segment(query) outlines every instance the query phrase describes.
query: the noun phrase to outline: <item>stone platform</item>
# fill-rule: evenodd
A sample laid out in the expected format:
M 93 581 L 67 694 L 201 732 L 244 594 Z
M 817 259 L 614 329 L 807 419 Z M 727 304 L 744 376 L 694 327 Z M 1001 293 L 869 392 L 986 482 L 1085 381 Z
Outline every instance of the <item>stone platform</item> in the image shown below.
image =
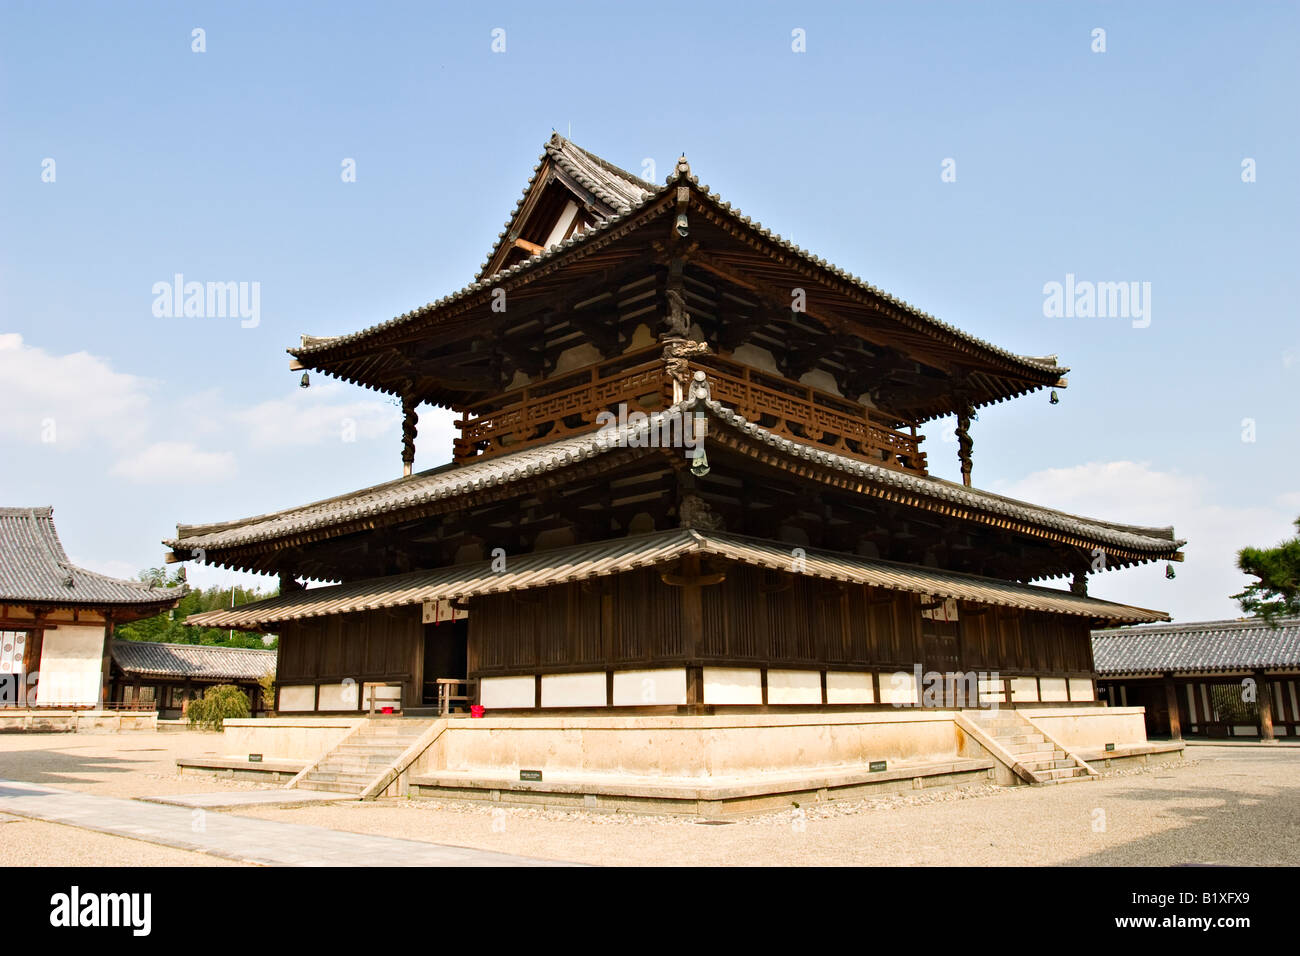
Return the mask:
M 688 716 L 538 715 L 439 720 L 418 750 L 375 791 L 383 795 L 483 800 L 492 802 L 635 812 L 676 812 L 713 816 L 787 807 L 794 803 L 853 798 L 900 790 L 1035 782 L 1004 749 L 969 728 L 961 710 L 879 708 L 849 712 L 751 713 Z M 365 718 L 302 717 L 228 721 L 225 735 L 227 755 L 178 760 L 181 772 L 214 772 L 276 781 L 319 762 L 365 726 Z M 1154 744 L 1146 741 L 1142 708 L 1081 705 L 1018 707 L 1015 712 L 1074 762 L 1096 753 L 1108 762 L 1181 759 L 1182 744 Z

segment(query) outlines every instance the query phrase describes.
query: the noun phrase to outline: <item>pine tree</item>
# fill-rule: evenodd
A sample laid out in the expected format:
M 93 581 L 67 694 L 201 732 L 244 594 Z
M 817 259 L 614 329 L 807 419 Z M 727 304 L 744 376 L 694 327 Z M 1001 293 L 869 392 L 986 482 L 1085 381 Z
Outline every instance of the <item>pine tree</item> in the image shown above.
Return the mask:
M 1246 547 L 1238 552 L 1238 568 L 1258 580 L 1233 597 L 1247 613 L 1259 616 L 1272 623 L 1277 617 L 1300 615 L 1300 535 L 1273 548 L 1261 549 Z M 1300 533 L 1300 517 L 1294 523 Z

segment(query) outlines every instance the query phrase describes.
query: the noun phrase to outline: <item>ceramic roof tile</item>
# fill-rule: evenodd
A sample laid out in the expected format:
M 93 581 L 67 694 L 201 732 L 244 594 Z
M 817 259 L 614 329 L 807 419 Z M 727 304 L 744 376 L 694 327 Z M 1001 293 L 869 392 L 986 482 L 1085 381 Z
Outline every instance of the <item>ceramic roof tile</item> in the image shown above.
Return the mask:
M 1264 669 L 1300 668 L 1300 618 L 1280 619 L 1276 628 L 1259 619 L 1215 621 L 1093 631 L 1092 639 L 1096 670 L 1104 676 L 1173 672 L 1207 672 Z
M 178 600 L 185 592 L 185 588 L 152 588 L 144 583 L 114 578 L 81 568 L 70 562 L 57 535 L 53 519 L 53 508 L 48 506 L 31 508 L 11 507 L 0 508 L 0 602 L 29 602 L 62 606 L 102 606 L 164 604 Z
M 204 645 L 176 644 L 113 640 L 111 652 L 114 663 L 127 674 L 140 676 L 215 679 L 255 681 L 275 672 L 277 651 Z

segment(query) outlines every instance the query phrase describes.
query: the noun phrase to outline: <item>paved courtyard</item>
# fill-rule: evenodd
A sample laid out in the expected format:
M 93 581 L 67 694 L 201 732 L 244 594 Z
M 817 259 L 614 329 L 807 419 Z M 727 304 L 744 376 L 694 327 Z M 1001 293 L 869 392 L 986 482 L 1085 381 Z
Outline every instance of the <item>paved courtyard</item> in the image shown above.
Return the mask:
M 870 800 L 816 805 L 709 826 L 684 818 L 612 815 L 409 800 L 315 804 L 289 807 L 246 806 L 206 813 L 235 842 L 277 831 L 258 827 L 284 824 L 281 835 L 303 828 L 330 849 L 323 857 L 304 852 L 295 860 L 245 857 L 260 863 L 330 863 L 357 853 L 376 863 L 421 860 L 420 866 L 454 862 L 446 849 L 465 848 L 526 858 L 611 865 L 1077 865 L 1300 864 L 1300 747 L 1191 746 L 1184 763 L 1055 787 L 922 792 Z M 241 792 L 253 797 L 254 785 L 173 775 L 175 756 L 213 751 L 217 737 L 196 734 L 144 734 L 112 736 L 52 735 L 0 736 L 0 777 L 97 797 L 130 798 Z M 185 830 L 194 810 L 127 799 L 68 808 L 69 797 L 53 794 L 48 813 L 40 820 L 6 814 L 0 795 L 0 865 L 117 864 L 130 865 L 232 862 L 187 848 L 182 832 L 166 846 L 71 825 L 66 813 L 131 814 L 140 807 L 159 828 L 159 813 L 182 814 L 171 825 Z M 41 798 L 28 792 L 16 795 L 31 814 Z M 238 802 L 213 796 L 211 806 Z M 60 812 L 69 823 L 49 822 Z

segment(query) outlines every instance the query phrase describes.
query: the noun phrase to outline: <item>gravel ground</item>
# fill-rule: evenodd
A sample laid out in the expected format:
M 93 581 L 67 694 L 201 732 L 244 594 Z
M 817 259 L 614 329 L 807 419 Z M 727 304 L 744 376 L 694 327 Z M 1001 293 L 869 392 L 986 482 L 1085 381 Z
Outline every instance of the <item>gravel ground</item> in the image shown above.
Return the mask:
M 179 756 L 215 753 L 220 737 L 214 734 L 186 733 L 75 734 L 0 734 L 0 777 L 110 796 L 127 797 L 240 789 L 258 785 L 203 777 L 177 777 L 174 760 Z M 77 828 L 0 814 L 0 867 L 19 866 L 230 866 L 238 864 L 209 856 Z
M 0 778 L 46 784 L 64 789 L 85 791 L 107 796 L 129 797 L 256 788 L 265 786 L 256 782 L 221 780 L 205 775 L 179 777 L 174 763 L 177 757 L 219 753 L 219 734 L 197 732 L 133 733 L 117 734 L 0 734 Z
M 1195 747 L 1181 764 L 1114 772 L 1100 780 L 1043 788 L 982 786 L 958 791 L 928 791 L 806 806 L 704 826 L 691 817 L 595 813 L 412 800 L 240 811 L 248 816 L 562 860 L 609 865 L 1128 865 L 1237 864 L 1300 865 L 1300 749 L 1257 747 Z M 219 738 L 201 733 L 112 735 L 0 735 L 0 776 L 110 796 L 138 796 L 258 788 L 258 784 L 175 775 L 176 756 L 213 752 Z M 112 865 L 219 864 L 212 858 L 73 828 L 0 816 L 0 865 Z
M 963 791 L 937 791 L 801 807 L 720 825 L 702 825 L 692 819 L 485 806 L 437 801 L 400 801 L 244 811 L 251 816 L 586 863 L 610 865 L 1057 865 L 1300 864 L 1300 752 L 1286 749 L 1200 748 L 1184 764 L 1113 773 L 1099 780 L 1044 788 L 981 787 Z

